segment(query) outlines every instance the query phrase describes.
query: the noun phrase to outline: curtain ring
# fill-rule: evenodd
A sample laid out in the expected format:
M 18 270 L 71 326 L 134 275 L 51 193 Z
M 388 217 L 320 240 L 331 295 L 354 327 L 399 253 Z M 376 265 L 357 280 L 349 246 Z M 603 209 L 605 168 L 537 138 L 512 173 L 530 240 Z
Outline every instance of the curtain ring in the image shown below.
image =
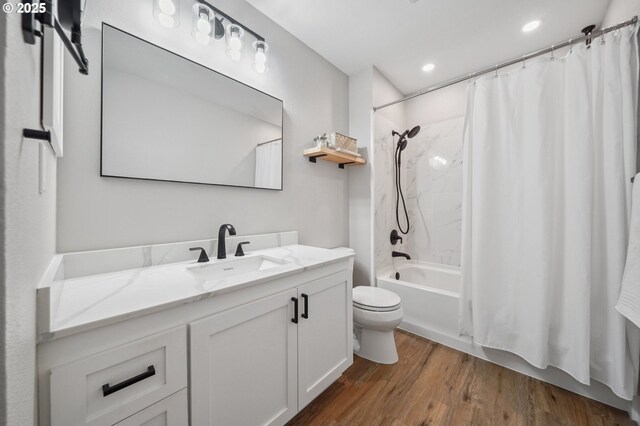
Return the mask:
M 526 55 L 523 55 L 522 58 L 522 69 L 526 69 Z
M 570 48 L 569 53 L 570 55 L 573 51 L 573 39 L 569 39 L 569 46 Z
M 498 78 L 498 65 L 496 65 L 495 68 L 495 78 Z
M 555 46 L 553 44 L 551 47 L 551 56 L 550 60 L 553 61 L 555 60 L 554 51 Z

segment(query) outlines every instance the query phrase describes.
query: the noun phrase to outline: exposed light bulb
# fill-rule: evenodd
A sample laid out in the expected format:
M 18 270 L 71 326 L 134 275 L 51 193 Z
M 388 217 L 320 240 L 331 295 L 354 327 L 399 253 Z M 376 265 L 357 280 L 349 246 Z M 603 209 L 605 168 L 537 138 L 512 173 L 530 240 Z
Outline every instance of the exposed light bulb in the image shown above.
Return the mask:
M 266 42 L 261 40 L 257 40 L 252 45 L 255 51 L 254 61 L 253 64 L 253 68 L 257 73 L 261 74 L 265 73 L 268 69 L 267 59 L 267 52 L 269 47 Z
M 265 73 L 267 69 L 266 64 L 267 63 L 257 63 L 257 61 L 254 65 L 254 70 L 260 74 L 261 74 Z
M 174 18 L 171 16 L 162 12 L 160 12 L 157 17 L 158 21 L 164 26 L 170 28 L 174 26 L 175 22 Z
M 210 33 L 212 28 L 211 24 L 208 19 L 205 15 L 203 15 L 197 20 L 196 25 L 197 30 L 199 33 L 208 34 Z
M 540 26 L 541 22 L 539 20 L 535 20 L 528 23 L 522 27 L 522 31 L 525 32 L 530 32 L 536 29 Z
M 209 34 L 198 31 L 197 30 L 194 34 L 195 41 L 196 40 L 199 44 L 206 45 L 210 43 L 211 38 Z
M 163 14 L 171 16 L 175 14 L 176 10 L 176 6 L 174 2 L 171 0 L 158 0 L 158 6 L 160 10 Z
M 240 26 L 236 24 L 229 24 L 226 28 L 225 34 L 226 42 L 226 53 L 232 60 L 237 61 L 241 60 L 243 45 L 244 29 Z
M 153 14 L 156 20 L 163 26 L 170 28 L 178 26 L 180 18 L 180 4 L 174 0 L 153 0 Z
M 242 43 L 240 39 L 236 36 L 232 36 L 230 40 L 229 41 L 229 48 L 230 50 L 239 51 L 242 47 Z

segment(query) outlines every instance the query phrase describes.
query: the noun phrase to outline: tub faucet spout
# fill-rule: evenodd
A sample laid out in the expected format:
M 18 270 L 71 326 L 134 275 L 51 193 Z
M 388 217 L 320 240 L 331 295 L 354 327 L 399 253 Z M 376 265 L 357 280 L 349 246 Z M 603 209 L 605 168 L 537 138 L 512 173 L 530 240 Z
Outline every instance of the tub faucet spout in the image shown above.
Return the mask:
M 398 257 L 404 257 L 408 260 L 411 260 L 411 258 L 408 254 L 401 252 L 396 251 L 392 251 L 392 256 L 393 258 Z

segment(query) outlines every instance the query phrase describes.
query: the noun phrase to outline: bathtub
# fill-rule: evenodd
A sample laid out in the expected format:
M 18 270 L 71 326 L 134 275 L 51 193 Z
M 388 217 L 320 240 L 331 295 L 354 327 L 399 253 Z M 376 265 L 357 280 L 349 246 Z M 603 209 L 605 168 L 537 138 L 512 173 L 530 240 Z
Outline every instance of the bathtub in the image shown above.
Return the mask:
M 630 410 L 630 403 L 618 397 L 604 385 L 594 380 L 590 386 L 583 385 L 564 372 L 550 367 L 544 370 L 535 368 L 517 355 L 494 349 L 484 348 L 475 344 L 471 338 L 459 335 L 458 330 L 459 309 L 461 286 L 461 275 L 460 268 L 437 264 L 417 261 L 403 261 L 390 268 L 380 271 L 377 276 L 377 286 L 392 291 L 400 296 L 404 312 L 404 317 L 399 328 L 422 337 L 549 383 L 626 411 Z M 640 419 L 640 408 L 638 414 Z
M 398 328 L 441 342 L 450 338 L 458 339 L 458 318 L 461 283 L 460 268 L 438 264 L 416 261 L 406 261 L 380 272 L 377 278 L 377 285 L 398 294 L 401 299 L 404 312 L 404 319 Z

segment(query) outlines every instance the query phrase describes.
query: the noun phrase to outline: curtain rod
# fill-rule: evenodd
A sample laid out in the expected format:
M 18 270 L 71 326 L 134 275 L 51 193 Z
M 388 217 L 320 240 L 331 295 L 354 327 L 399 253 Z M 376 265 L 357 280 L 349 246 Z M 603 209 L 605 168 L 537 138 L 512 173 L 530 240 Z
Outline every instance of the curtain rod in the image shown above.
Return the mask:
M 373 107 L 374 112 L 380 109 L 400 103 L 431 92 L 436 91 L 478 76 L 497 71 L 502 68 L 506 67 L 552 52 L 559 49 L 586 41 L 608 33 L 638 23 L 638 17 L 634 16 L 633 18 L 620 24 L 590 33 L 589 34 L 554 45 L 552 45 L 547 48 L 530 53 L 521 57 L 504 62 L 494 66 L 486 68 L 476 72 L 465 75 L 408 95 L 398 100 L 381 105 Z
M 267 144 L 276 142 L 282 140 L 282 138 L 277 138 L 279 139 L 276 139 L 260 143 L 259 143 L 256 145 L 257 147 Z

